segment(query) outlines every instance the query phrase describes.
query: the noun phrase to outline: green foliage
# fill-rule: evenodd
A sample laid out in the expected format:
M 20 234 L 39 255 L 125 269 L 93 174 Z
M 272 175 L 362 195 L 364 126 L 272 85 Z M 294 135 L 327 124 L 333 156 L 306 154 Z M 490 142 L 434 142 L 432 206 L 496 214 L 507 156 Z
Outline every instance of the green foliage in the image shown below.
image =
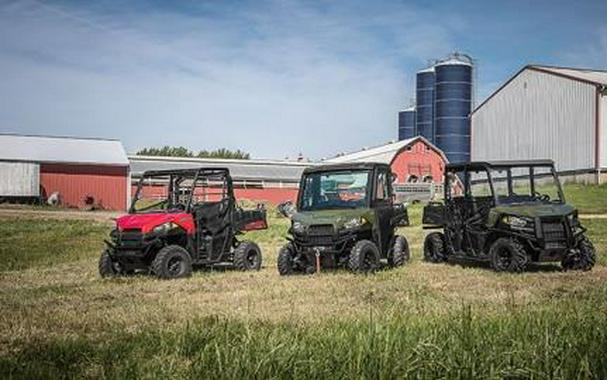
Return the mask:
M 164 146 L 160 148 L 151 147 L 142 149 L 136 153 L 137 155 L 152 156 L 179 157 L 215 158 L 234 159 L 250 159 L 250 154 L 240 150 L 233 151 L 225 148 L 221 148 L 213 150 L 202 150 L 196 153 L 183 146 L 176 147 L 170 146 Z

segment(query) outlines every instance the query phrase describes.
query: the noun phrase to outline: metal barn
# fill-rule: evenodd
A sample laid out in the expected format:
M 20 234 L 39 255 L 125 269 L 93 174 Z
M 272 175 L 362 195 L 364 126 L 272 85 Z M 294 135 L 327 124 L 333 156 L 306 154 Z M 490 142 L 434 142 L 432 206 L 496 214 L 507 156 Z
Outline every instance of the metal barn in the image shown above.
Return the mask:
M 61 204 L 67 207 L 85 207 L 87 198 L 99 207 L 106 209 L 123 210 L 127 207 L 130 195 L 129 182 L 129 163 L 121 141 L 113 140 L 64 137 L 32 136 L 9 134 L 0 134 L 0 198 L 45 198 L 54 193 L 58 193 Z
M 225 167 L 229 169 L 234 182 L 234 191 L 237 199 L 247 199 L 257 201 L 264 201 L 277 204 L 290 200 L 294 201 L 297 196 L 300 177 L 304 169 L 314 164 L 302 162 L 263 160 L 218 159 L 200 158 L 163 157 L 131 155 L 129 157 L 134 187 L 143 172 L 149 170 L 176 169 L 199 167 Z
M 471 150 L 472 160 L 541 159 L 548 158 L 555 160 L 559 172 L 578 181 L 597 182 L 604 178 L 607 165 L 607 71 L 532 65 L 523 68 L 483 102 L 471 113 Z

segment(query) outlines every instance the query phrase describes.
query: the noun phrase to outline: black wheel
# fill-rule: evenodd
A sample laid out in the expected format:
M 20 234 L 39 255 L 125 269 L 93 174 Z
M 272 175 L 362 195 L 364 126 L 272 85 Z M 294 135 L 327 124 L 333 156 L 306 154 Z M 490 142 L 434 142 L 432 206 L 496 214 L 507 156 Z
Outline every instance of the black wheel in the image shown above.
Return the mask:
M 295 260 L 295 256 L 294 249 L 290 243 L 280 248 L 277 259 L 277 268 L 280 275 L 291 275 L 298 271 L 298 268 L 296 268 Z
M 392 253 L 389 262 L 394 267 L 402 266 L 410 260 L 410 252 L 408 243 L 405 237 L 396 235 L 394 241 L 392 249 Z
M 445 262 L 447 259 L 445 243 L 445 239 L 443 234 L 439 232 L 434 232 L 427 235 L 425 239 L 424 244 L 423 252 L 425 261 L 435 263 Z
M 368 240 L 362 240 L 357 242 L 350 252 L 349 260 L 348 264 L 350 269 L 355 272 L 366 273 L 372 273 L 378 269 L 380 260 L 379 251 L 375 243 Z
M 121 276 L 125 274 L 119 263 L 112 260 L 108 252 L 104 251 L 101 256 L 99 260 L 98 266 L 99 274 L 104 278 Z
M 164 247 L 158 252 L 151 265 L 152 272 L 159 278 L 168 279 L 181 278 L 190 276 L 192 272 L 192 267 L 191 258 L 188 252 L 182 247 L 175 245 L 169 245 Z
M 596 260 L 596 256 L 595 249 L 591 241 L 585 236 L 584 236 L 578 244 L 577 250 L 567 256 L 563 259 L 561 263 L 562 267 L 566 270 L 577 270 L 588 271 L 592 269 L 594 265 Z
M 243 241 L 235 248 L 234 253 L 234 267 L 239 270 L 245 271 L 250 270 L 260 270 L 262 262 L 262 256 L 261 251 L 259 247 L 256 243 L 249 241 Z
M 529 260 L 525 247 L 518 241 L 512 238 L 499 238 L 491 245 L 489 253 L 491 264 L 494 270 L 500 272 L 521 272 L 525 270 Z

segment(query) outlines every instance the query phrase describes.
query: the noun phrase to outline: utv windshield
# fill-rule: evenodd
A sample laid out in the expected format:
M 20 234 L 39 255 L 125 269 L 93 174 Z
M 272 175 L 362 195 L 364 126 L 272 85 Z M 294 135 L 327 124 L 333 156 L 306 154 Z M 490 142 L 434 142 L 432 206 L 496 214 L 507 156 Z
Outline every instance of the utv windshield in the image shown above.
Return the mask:
M 563 203 L 564 199 L 558 178 L 552 166 L 524 166 L 522 167 L 498 168 L 492 168 L 491 173 L 496 199 L 499 204 L 538 203 Z
M 310 173 L 304 178 L 302 192 L 300 200 L 299 209 L 303 211 L 330 209 L 358 208 L 367 206 L 368 202 L 368 193 L 370 170 L 355 170 L 353 171 L 346 171 L 326 172 Z

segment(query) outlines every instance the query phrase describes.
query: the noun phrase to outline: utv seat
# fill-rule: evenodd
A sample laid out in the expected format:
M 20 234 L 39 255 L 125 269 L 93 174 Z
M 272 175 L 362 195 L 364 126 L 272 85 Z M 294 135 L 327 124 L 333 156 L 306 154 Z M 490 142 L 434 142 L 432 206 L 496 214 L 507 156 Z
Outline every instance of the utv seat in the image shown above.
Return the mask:
M 194 214 L 199 226 L 203 231 L 206 230 L 213 235 L 217 234 L 223 230 L 227 225 L 229 221 L 227 221 L 229 205 L 229 199 L 228 199 L 217 202 L 208 202 L 197 204 L 194 208 Z

